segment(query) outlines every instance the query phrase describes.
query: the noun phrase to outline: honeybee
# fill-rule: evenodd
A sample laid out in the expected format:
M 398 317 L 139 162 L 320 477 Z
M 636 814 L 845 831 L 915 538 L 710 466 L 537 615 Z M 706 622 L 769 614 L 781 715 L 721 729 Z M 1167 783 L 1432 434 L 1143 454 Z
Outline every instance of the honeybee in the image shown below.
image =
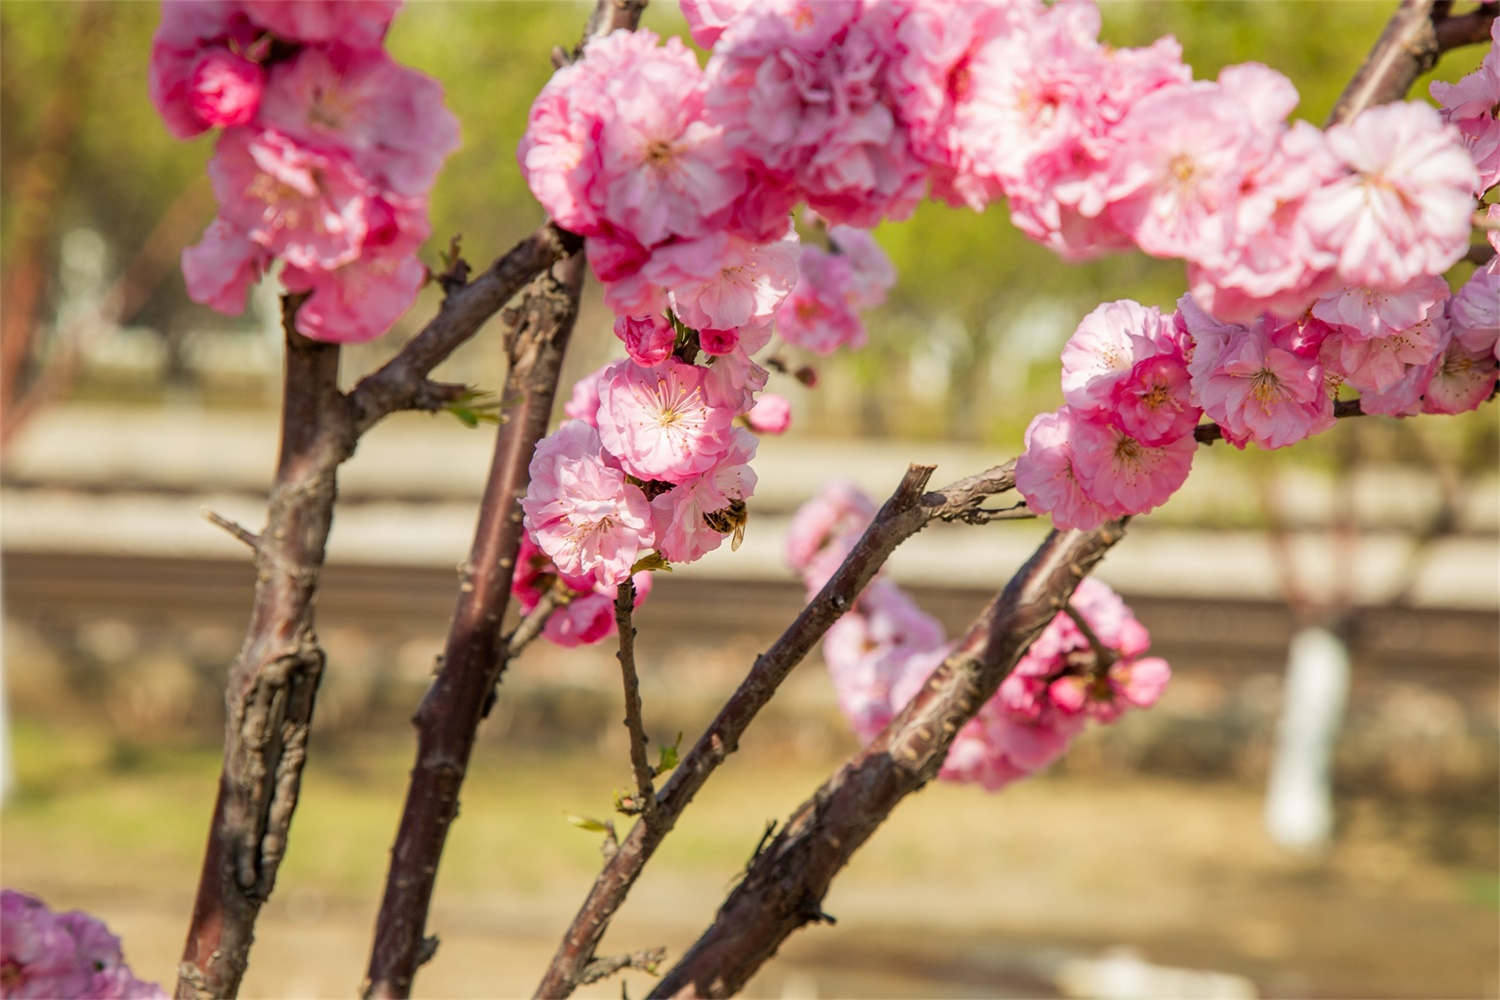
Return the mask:
M 748 512 L 744 499 L 733 498 L 725 509 L 703 513 L 703 520 L 708 527 L 722 534 L 731 535 L 731 551 L 736 551 L 742 545 L 748 519 Z

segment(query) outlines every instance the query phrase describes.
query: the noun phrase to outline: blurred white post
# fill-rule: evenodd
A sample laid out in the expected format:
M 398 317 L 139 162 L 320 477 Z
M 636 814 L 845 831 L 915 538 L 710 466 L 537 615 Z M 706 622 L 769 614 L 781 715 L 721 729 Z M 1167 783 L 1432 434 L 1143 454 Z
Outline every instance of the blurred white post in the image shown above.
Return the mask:
M 1291 642 L 1283 705 L 1264 812 L 1267 831 L 1279 847 L 1313 853 L 1329 843 L 1334 819 L 1331 784 L 1333 755 L 1347 698 L 1350 668 L 1347 646 L 1342 639 L 1328 629 L 1313 627 L 1296 632 Z

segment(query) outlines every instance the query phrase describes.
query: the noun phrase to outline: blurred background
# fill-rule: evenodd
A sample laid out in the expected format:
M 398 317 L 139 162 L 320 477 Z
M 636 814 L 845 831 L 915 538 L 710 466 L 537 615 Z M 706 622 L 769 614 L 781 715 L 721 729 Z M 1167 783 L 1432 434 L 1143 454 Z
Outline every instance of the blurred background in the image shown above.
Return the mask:
M 970 787 L 933 786 L 903 806 L 853 862 L 824 902 L 839 924 L 797 933 L 748 991 L 763 996 L 1493 996 L 1500 988 L 1500 747 L 1496 706 L 1500 499 L 1494 407 L 1456 419 L 1356 420 L 1276 456 L 1206 447 L 1187 487 L 1160 511 L 1139 520 L 1099 574 L 1124 594 L 1176 674 L 1159 706 L 1089 734 L 1048 773 L 992 796 Z M 204 169 L 212 140 L 172 141 L 145 97 L 154 3 L 0 4 L 0 252 L 3 256 L 3 668 L 8 724 L 0 872 L 6 885 L 96 913 L 121 935 L 137 975 L 170 985 L 190 906 L 220 758 L 223 674 L 241 639 L 253 580 L 246 552 L 199 515 L 205 507 L 258 527 L 275 453 L 280 344 L 274 282 L 264 283 L 244 318 L 223 318 L 187 301 L 176 260 L 214 213 Z M 1131 255 L 1070 267 L 1016 235 L 999 209 L 982 216 L 933 205 L 877 233 L 901 276 L 863 352 L 819 364 L 819 388 L 772 384 L 794 401 L 793 432 L 762 443 L 746 546 L 666 576 L 639 615 L 643 694 L 652 738 L 691 742 L 750 663 L 801 607 L 801 589 L 780 559 L 789 514 L 834 474 L 886 496 L 908 461 L 937 462 L 942 483 L 1015 455 L 1031 414 L 1058 406 L 1057 349 L 1098 301 L 1126 297 L 1168 308 L 1184 286 L 1180 265 Z M 402 415 L 377 427 L 345 470 L 318 616 L 329 658 L 291 851 L 258 930 L 246 995 L 348 995 L 359 981 L 412 752 L 411 715 L 442 643 L 494 433 L 444 416 Z M 417 983 L 426 996 L 527 994 L 599 866 L 598 837 L 569 825 L 568 815 L 605 817 L 630 778 L 611 648 L 563 651 L 537 644 L 511 670 L 477 749 L 428 925 L 443 943 Z M 452 234 L 480 267 L 540 221 L 513 161 L 529 102 L 550 72 L 549 48 L 578 36 L 583 4 L 411 3 L 389 36 L 395 57 L 442 80 L 465 135 L 434 190 L 431 263 Z M 771 818 L 783 818 L 854 745 L 816 655 L 798 671 L 678 826 L 610 931 L 607 953 L 662 943 L 678 955 L 708 921 Z M 1299 84 L 1302 116 L 1320 122 L 1390 11 L 1390 3 L 1106 3 L 1104 38 L 1128 46 L 1174 32 L 1201 78 L 1234 61 L 1265 60 Z M 890 571 L 953 631 L 959 630 L 1041 539 L 1040 524 L 931 528 L 898 552 Z M 488 328 L 437 374 L 492 389 L 504 379 L 496 329 Z M 569 382 L 616 351 L 594 288 L 569 360 Z M 435 308 L 431 292 L 387 338 L 343 352 L 348 383 L 387 357 Z M 674 5 L 656 5 L 644 23 L 665 35 L 681 29 Z M 1437 74 L 1453 81 L 1478 63 L 1479 50 L 1451 56 Z

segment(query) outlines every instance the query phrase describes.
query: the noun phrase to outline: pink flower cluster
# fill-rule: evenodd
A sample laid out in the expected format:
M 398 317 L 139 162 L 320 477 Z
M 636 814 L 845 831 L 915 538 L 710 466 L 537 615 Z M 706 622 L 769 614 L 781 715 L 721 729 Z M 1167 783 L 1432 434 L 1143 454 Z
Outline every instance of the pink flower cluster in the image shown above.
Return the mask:
M 296 316 L 299 332 L 324 341 L 357 342 L 380 336 L 410 306 L 428 273 L 414 254 L 430 233 L 427 194 L 445 157 L 458 147 L 458 122 L 445 107 L 439 83 L 393 61 L 383 48 L 383 37 L 400 0 L 356 0 L 331 4 L 316 0 L 165 0 L 152 49 L 150 95 L 171 133 L 185 139 L 211 128 L 223 129 L 208 168 L 220 212 L 198 244 L 183 251 L 183 271 L 191 298 L 229 315 L 243 312 L 247 289 L 278 260 L 287 291 L 310 295 Z
M 1497 358 L 1497 271 L 1493 261 L 1452 298 L 1441 277 L 1418 278 L 1394 293 L 1365 288 L 1336 290 L 1317 300 L 1302 317 L 1285 322 L 1265 313 L 1248 325 L 1217 320 L 1184 295 L 1171 317 L 1129 301 L 1104 304 L 1086 317 L 1063 350 L 1062 387 L 1066 406 L 1032 420 L 1016 468 L 1016 486 L 1035 511 L 1050 514 L 1057 526 L 1089 529 L 1111 518 L 1147 512 L 1162 503 L 1185 482 L 1195 448 L 1194 429 L 1200 414 L 1216 422 L 1228 442 L 1272 449 L 1295 443 L 1334 424 L 1334 397 L 1343 387 L 1358 390 L 1363 412 L 1402 415 L 1420 412 L 1455 413 L 1476 408 L 1494 392 L 1500 368 Z
M 1158 700 L 1171 674 L 1166 661 L 1144 655 L 1150 645 L 1147 631 L 1104 583 L 1088 577 L 1076 590 L 1069 607 L 1085 621 L 1103 653 L 1067 612 L 1059 614 L 1037 638 L 995 694 L 959 732 L 939 776 L 945 780 L 975 782 L 992 791 L 1040 769 L 1060 756 L 1089 719 L 1111 723 L 1130 707 L 1148 708 Z M 822 646 L 840 707 L 863 742 L 873 739 L 917 693 L 952 648 L 939 622 L 919 609 L 906 593 L 886 578 L 875 579 L 850 610 L 829 629 Z M 847 553 L 874 512 L 870 500 L 848 484 L 833 484 L 799 510 L 787 535 L 787 559 L 802 576 L 810 592 L 819 589 Z
M 39 898 L 8 889 L 0 891 L 0 995 L 18 1000 L 49 1000 L 86 997 L 95 1000 L 152 1000 L 166 996 L 158 985 L 137 980 L 124 962 L 119 939 L 100 921 L 79 910 L 55 915 Z

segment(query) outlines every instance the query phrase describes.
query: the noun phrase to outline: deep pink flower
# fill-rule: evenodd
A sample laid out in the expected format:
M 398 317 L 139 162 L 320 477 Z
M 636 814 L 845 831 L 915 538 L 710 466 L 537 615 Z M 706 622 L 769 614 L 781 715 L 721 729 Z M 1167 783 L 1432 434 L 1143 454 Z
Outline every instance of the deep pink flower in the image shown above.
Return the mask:
M 85 997 L 109 1000 L 164 1000 L 165 995 L 157 984 L 137 981 L 123 960 L 119 939 L 95 918 L 78 910 L 55 915 L 39 898 L 5 888 L 0 894 L 0 985 L 6 998 L 50 1000 L 61 997 Z
M 1164 503 L 1186 481 L 1197 446 L 1190 432 L 1157 445 L 1148 445 L 1118 428 L 1105 415 L 1074 419 L 1069 430 L 1068 446 L 1072 455 L 1072 474 L 1085 495 L 1112 517 L 1144 513 Z
M 570 420 L 540 442 L 530 464 L 530 485 L 522 504 L 526 527 L 539 547 L 563 573 L 574 577 L 591 576 L 601 585 L 617 584 L 626 578 L 639 556 L 649 551 L 655 542 L 648 501 L 639 488 L 626 481 L 624 473 L 606 463 L 598 433 L 582 421 Z
M 1129 377 L 1137 363 L 1160 354 L 1175 353 L 1171 325 L 1154 307 L 1145 307 L 1129 299 L 1101 304 L 1085 316 L 1063 348 L 1061 380 L 1064 398 L 1072 406 L 1084 411 L 1110 407 L 1115 386 Z
M 1424 274 L 1440 274 L 1467 253 L 1476 171 L 1454 128 L 1445 124 L 1429 105 L 1407 102 L 1369 108 L 1350 122 L 1329 128 L 1326 136 L 1330 148 L 1346 167 L 1348 174 L 1309 196 L 1305 212 L 1306 224 L 1318 244 L 1336 254 L 1339 276 L 1351 285 L 1397 288 Z
M 1388 290 L 1373 288 L 1345 287 L 1322 297 L 1312 306 L 1312 315 L 1341 329 L 1347 337 L 1357 340 L 1385 338 L 1417 325 L 1436 311 L 1440 312 L 1450 293 L 1447 282 L 1439 276 L 1423 275 L 1404 286 Z
M 1450 338 L 1441 306 L 1431 316 L 1404 330 L 1376 337 L 1360 338 L 1341 332 L 1329 337 L 1324 341 L 1322 355 L 1347 383 L 1362 392 L 1385 392 L 1403 378 L 1409 368 L 1425 366 L 1443 352 Z
M 196 118 L 209 127 L 228 127 L 246 124 L 254 118 L 259 107 L 266 80 L 265 71 L 260 65 L 224 48 L 217 47 L 206 50 L 194 67 L 189 86 L 189 104 Z
M 363 50 L 337 45 L 305 48 L 292 59 L 274 65 L 262 99 L 260 118 L 263 125 L 277 130 L 304 145 L 348 153 L 359 172 L 376 185 L 404 196 L 425 196 L 447 156 L 460 146 L 458 119 L 443 105 L 443 87 L 435 80 L 395 62 L 381 49 Z
M 617 316 L 613 326 L 613 332 L 624 344 L 631 360 L 643 367 L 653 367 L 663 362 L 671 355 L 677 334 L 669 321 L 658 313 L 645 316 Z
M 599 435 L 604 447 L 617 458 L 625 471 L 641 479 L 685 483 L 717 464 L 732 443 L 732 424 L 737 411 L 714 403 L 705 388 L 706 370 L 670 358 L 657 368 L 643 368 L 627 360 L 611 366 L 600 379 Z
M 183 249 L 181 264 L 189 296 L 196 302 L 206 305 L 225 315 L 240 315 L 244 310 L 248 288 L 259 280 L 270 261 L 270 255 L 233 226 L 217 217 L 205 232 L 199 243 Z
M 217 124 L 204 118 L 199 110 L 214 103 L 199 96 L 195 78 L 199 65 L 209 58 L 232 61 L 240 58 L 260 34 L 235 0 L 168 0 L 162 4 L 161 20 L 153 37 L 148 79 L 150 98 L 171 134 L 179 138 L 190 138 Z M 230 105 L 241 103 L 231 99 Z
M 339 43 L 358 48 L 374 49 L 381 45 L 391 20 L 401 5 L 400 0 L 254 0 L 240 0 L 250 17 L 286 41 L 308 43 Z
M 1110 411 L 1117 428 L 1146 445 L 1163 445 L 1191 434 L 1202 412 L 1192 398 L 1191 381 L 1184 359 L 1178 354 L 1159 354 L 1137 363 L 1126 378 L 1116 382 L 1111 392 Z

